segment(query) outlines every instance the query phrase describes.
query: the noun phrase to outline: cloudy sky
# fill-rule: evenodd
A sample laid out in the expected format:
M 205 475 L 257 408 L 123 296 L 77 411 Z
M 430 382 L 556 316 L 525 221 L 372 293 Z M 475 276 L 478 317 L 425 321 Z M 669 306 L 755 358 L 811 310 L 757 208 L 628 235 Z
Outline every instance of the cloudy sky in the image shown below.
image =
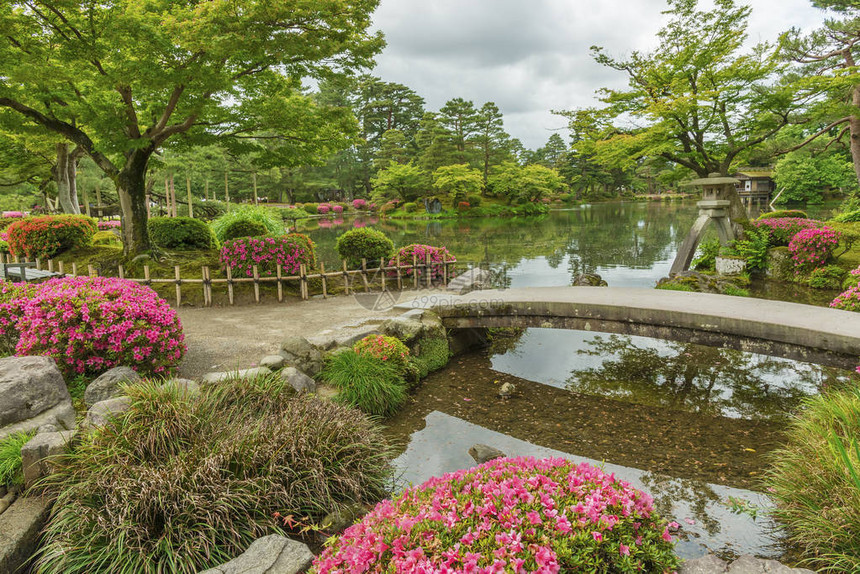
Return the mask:
M 623 56 L 633 50 L 647 50 L 654 47 L 654 36 L 664 19 L 665 0 L 382 0 L 374 18 L 375 26 L 383 31 L 389 45 L 378 58 L 374 74 L 388 81 L 405 84 L 423 96 L 429 109 L 438 110 L 449 98 L 462 97 L 479 105 L 493 100 L 505 114 L 506 130 L 530 148 L 541 147 L 554 129 L 562 128 L 565 122 L 548 111 L 594 105 L 594 91 L 601 87 L 622 87 L 627 83 L 622 74 L 593 63 L 589 50 L 592 45 L 604 46 L 611 55 Z M 811 6 L 809 0 L 750 0 L 753 8 L 749 31 L 750 41 L 775 40 L 781 32 L 794 26 L 811 30 L 823 20 L 823 13 Z

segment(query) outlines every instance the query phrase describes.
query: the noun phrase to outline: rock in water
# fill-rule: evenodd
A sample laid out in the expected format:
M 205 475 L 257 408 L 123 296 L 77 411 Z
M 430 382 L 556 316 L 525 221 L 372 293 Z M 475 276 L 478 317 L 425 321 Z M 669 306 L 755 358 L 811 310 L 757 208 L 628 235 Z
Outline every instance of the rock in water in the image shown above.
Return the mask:
M 571 285 L 576 286 L 586 286 L 605 287 L 609 284 L 598 274 L 590 273 L 578 274 L 573 280 Z
M 508 399 L 512 397 L 516 391 L 516 388 L 514 384 L 507 382 L 500 387 L 499 396 L 504 399 Z

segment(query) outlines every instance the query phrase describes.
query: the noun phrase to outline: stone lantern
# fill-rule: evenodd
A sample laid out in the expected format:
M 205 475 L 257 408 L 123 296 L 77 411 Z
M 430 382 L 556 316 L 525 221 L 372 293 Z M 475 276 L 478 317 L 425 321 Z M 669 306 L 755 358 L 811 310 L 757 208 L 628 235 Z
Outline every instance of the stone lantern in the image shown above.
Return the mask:
M 703 190 L 703 199 L 697 203 L 699 215 L 690 232 L 682 244 L 669 273 L 674 274 L 688 270 L 705 230 L 710 222 L 715 225 L 721 244 L 725 245 L 735 239 L 735 233 L 730 221 L 730 209 L 731 203 L 729 197 L 739 180 L 734 178 L 721 176 L 717 173 L 711 173 L 708 178 L 694 180 L 685 185 L 692 186 L 701 186 Z

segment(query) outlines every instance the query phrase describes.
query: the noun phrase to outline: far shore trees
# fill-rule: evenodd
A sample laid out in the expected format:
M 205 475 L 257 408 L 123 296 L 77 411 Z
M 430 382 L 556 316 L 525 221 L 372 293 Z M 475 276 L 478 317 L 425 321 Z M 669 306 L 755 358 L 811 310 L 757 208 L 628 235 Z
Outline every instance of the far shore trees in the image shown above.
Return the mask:
M 289 134 L 310 108 L 293 106 L 301 77 L 329 77 L 336 71 L 367 67 L 384 44 L 380 34 L 369 33 L 370 17 L 379 0 L 355 0 L 256 2 L 238 0 L 230 3 L 193 0 L 186 2 L 141 2 L 134 0 L 100 3 L 72 0 L 59 4 L 53 2 L 0 0 L 0 107 L 17 112 L 32 123 L 58 135 L 70 145 L 70 154 L 86 153 L 115 184 L 123 214 L 123 240 L 126 254 L 138 254 L 151 248 L 146 226 L 146 174 L 151 156 L 170 139 L 179 136 L 209 140 L 216 136 L 255 135 L 263 131 Z

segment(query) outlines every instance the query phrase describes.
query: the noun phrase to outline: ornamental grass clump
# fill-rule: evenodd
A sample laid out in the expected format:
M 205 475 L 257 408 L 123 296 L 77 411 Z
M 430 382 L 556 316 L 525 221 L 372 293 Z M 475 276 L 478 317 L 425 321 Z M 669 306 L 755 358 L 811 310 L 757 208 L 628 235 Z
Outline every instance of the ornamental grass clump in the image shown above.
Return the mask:
M 781 217 L 779 218 L 770 218 L 753 221 L 752 225 L 756 228 L 767 232 L 769 244 L 774 247 L 779 246 L 788 246 L 792 238 L 799 232 L 805 229 L 809 229 L 820 228 L 824 226 L 823 222 L 811 219 L 791 217 Z
M 21 314 L 13 326 L 19 335 L 15 351 L 18 356 L 37 355 L 53 357 L 66 376 L 78 374 L 99 374 L 115 366 L 129 366 L 140 374 L 169 375 L 176 370 L 186 350 L 181 324 L 175 311 L 150 288 L 124 279 L 99 277 L 64 277 L 52 279 L 20 294 L 15 300 L 5 303 Z
M 788 246 L 797 272 L 805 272 L 825 265 L 839 244 L 839 234 L 830 227 L 804 229 L 797 233 L 791 240 Z
M 7 228 L 9 246 L 12 253 L 30 260 L 37 258 L 47 259 L 59 253 L 75 248 L 89 246 L 95 233 L 98 231 L 96 221 L 90 217 L 78 215 L 57 215 L 53 216 L 30 217 L 18 220 Z
M 400 368 L 390 362 L 381 360 L 369 354 L 360 354 L 350 349 L 333 355 L 328 360 L 322 374 L 322 379 L 331 384 L 338 390 L 336 401 L 359 409 L 369 415 L 383 417 L 393 415 L 406 399 L 407 386 Z
M 526 458 L 496 459 L 475 468 L 447 474 L 411 488 L 391 500 L 383 501 L 358 523 L 350 527 L 315 560 L 312 572 L 319 574 L 342 572 L 533 572 L 670 573 L 679 566 L 667 524 L 654 511 L 651 497 L 602 470 L 584 463 L 577 465 L 562 458 L 538 459 Z
M 56 499 L 35 564 L 35 572 L 42 574 L 160 574 L 165 573 L 192 574 L 231 560 L 243 553 L 255 539 L 272 533 L 289 534 L 279 516 L 292 516 L 295 521 L 310 523 L 355 504 L 373 504 L 385 496 L 385 485 L 390 478 L 390 450 L 379 429 L 358 411 L 308 395 L 298 395 L 278 375 L 250 380 L 234 380 L 201 388 L 198 395 L 186 392 L 177 386 L 146 382 L 129 388 L 130 408 L 105 426 L 83 434 L 74 451 L 57 459 L 56 472 L 41 485 Z
M 301 264 L 311 269 L 315 264 L 315 246 L 311 239 L 305 235 L 295 233 L 283 236 L 245 237 L 227 241 L 223 245 L 220 252 L 221 263 L 230 267 L 234 276 L 253 277 L 253 266 L 258 266 L 258 273 L 263 276 L 276 276 L 278 264 L 282 267 L 282 272 L 288 274 L 298 274 Z
M 411 244 L 400 249 L 397 254 L 401 265 L 411 265 L 414 261 L 417 266 L 424 266 L 429 260 L 431 278 L 436 279 L 441 279 L 444 274 L 444 262 L 452 263 L 456 262 L 456 258 L 444 247 L 438 247 L 421 244 Z M 419 277 L 426 277 L 426 270 L 420 267 L 413 269 L 408 269 L 402 272 L 405 277 L 412 277 L 413 273 L 417 273 Z M 397 256 L 389 260 L 387 266 L 394 266 L 397 262 Z
M 765 484 L 775 505 L 771 515 L 785 526 L 789 543 L 797 546 L 805 552 L 809 566 L 821 572 L 860 572 L 860 454 L 860 388 L 806 398 L 803 408 L 787 430 L 785 446 L 770 453 L 771 468 L 765 478 Z

